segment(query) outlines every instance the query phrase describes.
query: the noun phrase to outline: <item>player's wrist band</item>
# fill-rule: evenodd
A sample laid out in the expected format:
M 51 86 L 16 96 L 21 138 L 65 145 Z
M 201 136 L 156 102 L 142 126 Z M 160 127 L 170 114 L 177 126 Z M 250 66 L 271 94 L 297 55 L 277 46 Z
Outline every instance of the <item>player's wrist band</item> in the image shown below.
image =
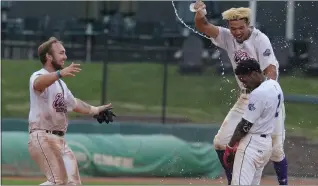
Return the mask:
M 56 71 L 58 78 L 62 78 L 60 71 L 59 69 L 58 71 Z

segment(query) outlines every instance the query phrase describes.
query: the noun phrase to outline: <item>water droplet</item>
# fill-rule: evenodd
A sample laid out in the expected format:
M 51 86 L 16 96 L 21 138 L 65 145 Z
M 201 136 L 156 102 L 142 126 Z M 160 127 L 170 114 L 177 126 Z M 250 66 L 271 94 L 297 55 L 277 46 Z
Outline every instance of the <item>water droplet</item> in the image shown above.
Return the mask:
M 187 28 L 194 32 L 195 33 L 205 38 L 210 40 L 210 37 L 207 36 L 197 31 L 193 28 L 186 24 L 183 20 L 179 15 L 174 3 L 174 1 L 170 1 L 172 2 L 173 9 L 174 7 L 174 12 L 179 21 Z M 220 57 L 219 58 L 220 62 L 222 67 L 224 66 L 222 61 Z M 224 68 L 222 68 L 222 76 L 224 76 L 224 70 L 225 72 Z
M 172 1 L 172 5 L 174 9 L 175 14 L 180 22 L 186 27 L 195 33 L 201 36 L 207 38 L 205 39 L 210 39 L 209 37 L 199 32 L 198 32 L 186 24 L 183 20 L 178 14 L 177 10 L 175 6 L 174 1 Z

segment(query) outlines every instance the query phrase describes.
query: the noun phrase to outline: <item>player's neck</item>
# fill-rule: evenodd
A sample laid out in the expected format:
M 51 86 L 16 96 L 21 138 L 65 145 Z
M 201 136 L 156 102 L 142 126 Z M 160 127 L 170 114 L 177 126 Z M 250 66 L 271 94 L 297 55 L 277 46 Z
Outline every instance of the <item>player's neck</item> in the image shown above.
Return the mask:
M 260 82 L 258 86 L 254 88 L 256 88 L 259 87 L 261 84 L 267 80 L 268 80 L 267 77 L 266 77 L 262 75 L 260 78 Z
M 55 72 L 56 70 L 55 71 L 54 67 L 49 66 L 45 65 L 44 67 L 43 65 L 43 69 L 47 70 L 49 72 Z
M 266 78 L 268 77 L 266 77 L 262 75 L 261 75 L 260 79 L 259 84 L 258 84 L 253 88 L 251 89 L 253 90 L 257 88 L 264 82 L 269 79 Z
M 264 76 L 261 82 L 262 83 L 266 81 L 267 80 L 269 80 L 265 77 Z

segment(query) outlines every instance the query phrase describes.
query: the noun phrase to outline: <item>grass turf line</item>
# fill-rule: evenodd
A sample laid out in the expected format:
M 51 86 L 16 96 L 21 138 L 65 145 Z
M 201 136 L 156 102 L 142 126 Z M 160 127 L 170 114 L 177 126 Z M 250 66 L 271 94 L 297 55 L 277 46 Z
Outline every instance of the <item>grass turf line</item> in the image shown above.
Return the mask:
M 153 185 L 151 186 L 158 185 L 183 185 L 181 184 L 169 184 L 151 183 L 139 183 L 133 182 L 135 183 L 119 182 L 121 181 L 116 182 L 112 182 L 94 181 L 86 181 L 82 182 L 82 185 L 107 185 L 109 186 L 114 185 L 118 186 L 123 185 Z M 44 182 L 45 181 L 31 180 L 15 180 L 13 177 L 12 179 L 8 178 L 3 178 L 1 182 L 2 185 L 38 185 Z M 192 184 L 190 184 L 194 186 L 196 185 Z
M 179 116 L 188 118 L 197 123 L 203 123 L 222 122 L 230 108 L 235 103 L 237 94 L 237 84 L 233 75 L 223 77 L 215 74 L 214 69 L 208 68 L 203 76 L 183 76 L 177 73 L 177 66 L 169 66 L 168 79 L 167 116 Z M 131 64 L 109 64 L 107 93 L 108 101 L 112 103 L 118 115 L 153 115 L 160 116 L 161 112 L 163 68 L 161 64 L 129 63 Z M 29 78 L 32 72 L 42 67 L 39 61 L 24 61 L 2 60 L 1 64 L 2 68 L 2 117 L 12 117 L 27 118 L 29 109 Z M 91 104 L 97 105 L 100 103 L 102 78 L 102 63 L 81 63 L 82 71 L 73 78 L 65 78 L 65 81 L 75 96 Z M 286 128 L 291 132 L 299 132 L 311 135 L 318 135 L 318 129 L 315 123 L 318 118 L 318 112 L 317 105 L 289 103 L 286 103 Z M 317 79 L 313 78 L 282 76 L 280 80 L 281 85 L 285 94 L 300 94 L 317 95 L 318 84 Z M 71 114 L 71 118 L 78 115 Z

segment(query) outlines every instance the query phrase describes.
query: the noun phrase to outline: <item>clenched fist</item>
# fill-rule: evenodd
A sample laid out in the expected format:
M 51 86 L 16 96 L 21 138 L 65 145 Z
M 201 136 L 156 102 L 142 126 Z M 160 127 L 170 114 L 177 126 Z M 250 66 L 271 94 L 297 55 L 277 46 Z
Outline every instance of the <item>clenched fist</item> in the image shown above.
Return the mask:
M 203 0 L 197 0 L 195 4 L 194 5 L 194 9 L 200 17 L 205 17 L 205 16 L 207 13 L 206 9 L 206 5 L 201 1 Z

